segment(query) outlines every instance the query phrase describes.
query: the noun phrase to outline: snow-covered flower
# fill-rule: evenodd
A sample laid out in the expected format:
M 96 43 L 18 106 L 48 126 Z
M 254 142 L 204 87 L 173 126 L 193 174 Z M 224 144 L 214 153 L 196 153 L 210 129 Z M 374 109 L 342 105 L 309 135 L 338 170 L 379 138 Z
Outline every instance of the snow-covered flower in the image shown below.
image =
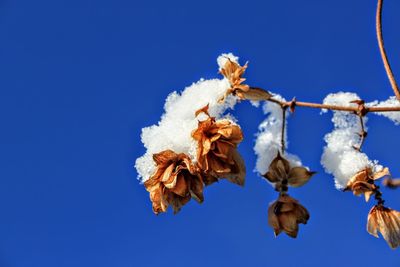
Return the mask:
M 219 178 L 226 178 L 230 181 L 239 185 L 244 185 L 245 173 L 245 166 L 242 158 L 237 150 L 237 145 L 243 140 L 243 135 L 239 126 L 234 124 L 229 120 L 225 119 L 217 120 L 208 114 L 208 105 L 198 111 L 196 115 L 200 113 L 204 113 L 208 116 L 207 119 L 198 122 L 198 128 L 192 132 L 192 136 L 197 142 L 197 163 L 199 167 L 204 173 L 204 181 L 206 184 L 210 184 L 214 182 Z
M 388 168 L 384 168 L 384 169 L 378 172 L 373 172 L 371 168 L 366 168 L 360 171 L 353 176 L 349 181 L 344 191 L 351 190 L 355 196 L 359 196 L 363 193 L 367 202 L 368 202 L 371 196 L 376 193 L 377 187 L 374 183 L 374 181 L 390 174 Z
M 182 206 L 189 202 L 192 197 L 200 203 L 204 200 L 203 193 L 203 183 L 202 178 L 199 173 L 193 165 L 189 157 L 183 153 L 177 154 L 170 150 L 166 150 L 153 155 L 153 159 L 156 164 L 156 171 L 144 184 L 147 191 L 150 192 L 150 200 L 151 198 L 154 213 L 166 212 L 169 205 L 171 205 L 175 213 L 179 212 Z

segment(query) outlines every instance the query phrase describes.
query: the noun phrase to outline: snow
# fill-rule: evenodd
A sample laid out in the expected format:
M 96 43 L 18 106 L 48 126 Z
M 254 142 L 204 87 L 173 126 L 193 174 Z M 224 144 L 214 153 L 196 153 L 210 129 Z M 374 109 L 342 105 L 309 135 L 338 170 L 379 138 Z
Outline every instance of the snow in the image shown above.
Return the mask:
M 370 160 L 366 154 L 355 149 L 353 146 L 358 146 L 360 141 L 360 137 L 357 133 L 361 133 L 361 124 L 358 116 L 350 112 L 334 111 L 332 121 L 334 125 L 333 131 L 325 135 L 326 146 L 324 148 L 323 154 L 321 159 L 321 163 L 327 173 L 332 174 L 335 180 L 335 184 L 338 189 L 344 189 L 351 177 L 360 171 L 368 167 L 375 171 L 378 171 L 384 168 L 375 161 Z M 351 103 L 351 101 L 360 99 L 357 94 L 345 92 L 338 92 L 340 93 L 330 94 L 324 99 L 324 104 L 347 106 L 357 106 L 357 104 Z M 364 126 L 367 121 L 367 117 L 364 117 Z
M 379 102 L 377 101 L 372 102 L 367 104 L 367 106 L 372 107 L 400 107 L 400 101 L 397 100 L 396 97 L 392 96 L 390 98 L 384 101 Z M 374 113 L 374 114 L 383 116 L 388 118 L 393 121 L 396 125 L 399 125 L 400 123 L 400 112 L 378 112 Z
M 259 131 L 256 138 L 254 149 L 255 153 L 257 157 L 256 164 L 256 171 L 262 175 L 266 173 L 270 164 L 277 154 L 281 149 L 281 134 L 283 121 L 282 112 L 280 105 L 270 102 L 265 102 L 263 106 L 263 112 L 268 116 L 259 126 Z M 299 158 L 295 155 L 285 152 L 284 157 L 290 162 L 291 166 L 299 166 L 302 164 Z M 274 94 L 274 99 L 281 101 L 287 101 L 279 95 Z M 286 123 L 285 140 L 286 148 L 288 144 L 286 132 L 287 132 L 287 121 Z M 285 115 L 288 116 L 289 112 Z
M 236 120 L 231 114 L 223 115 L 227 110 L 233 108 L 237 101 L 236 97 L 229 95 L 223 103 L 218 102 L 230 86 L 229 82 L 225 78 L 221 79 L 201 80 L 187 87 L 181 93 L 173 92 L 166 98 L 164 109 L 164 113 L 158 123 L 142 129 L 141 140 L 146 149 L 146 153 L 136 160 L 135 167 L 139 175 L 139 180 L 142 182 L 146 181 L 154 172 L 156 167 L 152 159 L 152 155 L 167 149 L 171 149 L 177 153 L 187 153 L 195 162 L 196 154 L 196 142 L 191 136 L 192 131 L 198 127 L 198 120 L 204 119 L 205 114 L 201 114 L 196 119 L 195 112 L 199 109 L 209 104 L 209 114 L 219 119 L 223 118 L 235 122 Z M 230 53 L 221 55 L 217 60 L 220 67 L 226 62 L 228 56 L 232 60 L 237 61 L 238 57 Z

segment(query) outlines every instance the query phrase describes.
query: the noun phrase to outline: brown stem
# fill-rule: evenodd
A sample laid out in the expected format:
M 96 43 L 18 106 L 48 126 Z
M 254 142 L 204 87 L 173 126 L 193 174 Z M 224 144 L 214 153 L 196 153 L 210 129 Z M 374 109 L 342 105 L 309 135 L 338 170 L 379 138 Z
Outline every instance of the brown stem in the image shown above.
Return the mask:
M 377 185 L 374 191 L 375 199 L 375 201 L 376 199 L 378 203 L 376 204 L 381 205 L 383 205 L 385 201 L 383 200 L 382 196 L 382 192 L 380 191 L 380 187 L 378 186 Z
M 382 12 L 383 0 L 378 0 L 376 15 L 376 31 L 379 48 L 380 52 L 386 72 L 392 87 L 397 99 L 400 100 L 400 93 L 399 88 L 397 84 L 389 63 L 386 52 L 384 46 L 383 36 L 382 31 Z
M 317 103 L 305 102 L 296 101 L 296 106 L 323 109 L 340 111 L 353 112 L 358 112 L 358 106 L 350 106 L 352 107 L 344 106 L 330 105 Z M 400 106 L 398 107 L 366 107 L 366 112 L 395 112 L 400 111 Z M 266 101 L 272 102 L 278 104 L 282 106 L 289 106 L 291 102 L 287 102 L 281 101 L 271 98 Z

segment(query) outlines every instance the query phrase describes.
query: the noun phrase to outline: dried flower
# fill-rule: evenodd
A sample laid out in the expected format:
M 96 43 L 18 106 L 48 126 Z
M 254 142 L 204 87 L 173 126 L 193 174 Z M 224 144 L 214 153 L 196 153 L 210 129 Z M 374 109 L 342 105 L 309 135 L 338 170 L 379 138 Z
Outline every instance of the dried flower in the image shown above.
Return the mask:
M 177 154 L 170 150 L 166 150 L 153 155 L 153 159 L 158 167 L 155 172 L 144 184 L 145 188 L 150 194 L 154 213 L 166 212 L 169 205 L 171 205 L 175 213 L 179 212 L 182 206 L 186 204 L 192 197 L 200 203 L 204 200 L 203 195 L 203 187 L 204 187 L 202 178 L 196 169 L 192 164 L 190 158 L 184 153 Z
M 353 176 L 349 181 L 344 191 L 351 190 L 355 196 L 359 196 L 364 193 L 365 200 L 368 202 L 371 196 L 376 193 L 377 187 L 374 183 L 374 181 L 390 174 L 388 168 L 384 168 L 384 169 L 378 172 L 373 172 L 371 168 L 366 168 L 360 171 Z
M 375 205 L 370 211 L 368 215 L 367 230 L 370 234 L 378 238 L 378 231 L 381 233 L 383 237 L 392 249 L 394 249 L 400 246 L 400 212 L 389 208 L 387 208 L 382 205 Z
M 225 64 L 223 68 L 219 71 L 223 76 L 227 78 L 230 83 L 232 92 L 236 89 L 239 90 L 243 91 L 247 91 L 249 90 L 249 86 L 244 84 L 242 84 L 246 79 L 242 77 L 248 65 L 247 62 L 244 66 L 240 66 L 237 62 L 230 60 L 232 59 L 226 58 L 228 59 Z
M 289 161 L 282 157 L 278 150 L 278 153 L 274 160 L 270 164 L 268 172 L 263 175 L 269 182 L 274 183 L 277 190 L 279 191 L 284 190 L 282 191 L 287 191 L 287 185 L 294 187 L 298 187 L 302 186 L 308 182 L 309 180 L 315 173 L 310 171 L 306 168 L 302 167 L 295 167 L 291 168 Z
M 275 236 L 278 236 L 282 231 L 292 238 L 296 238 L 298 233 L 300 223 L 306 224 L 309 219 L 310 215 L 306 208 L 301 205 L 297 200 L 285 194 L 281 194 L 278 199 L 269 206 L 268 211 L 268 223 L 274 230 Z
M 244 66 L 240 66 L 237 62 L 231 60 L 228 57 L 224 67 L 219 71 L 229 82 L 231 86 L 225 93 L 223 97 L 218 102 L 223 102 L 227 96 L 231 94 L 236 95 L 239 99 L 243 100 L 245 99 L 253 101 L 257 101 L 266 100 L 270 99 L 272 96 L 269 92 L 260 88 L 251 87 L 243 83 L 246 79 L 242 77 L 248 65 L 247 62 Z
M 196 112 L 196 115 L 203 111 L 208 117 L 207 119 L 198 123 L 198 128 L 192 132 L 192 136 L 197 142 L 197 159 L 199 168 L 204 172 L 204 183 L 207 185 L 212 183 L 218 180 L 218 178 L 226 178 L 232 182 L 240 185 L 244 185 L 245 171 L 245 166 L 243 160 L 237 150 L 237 145 L 242 141 L 243 137 L 242 132 L 239 126 L 234 124 L 228 120 L 216 120 L 208 114 L 208 106 L 207 106 Z

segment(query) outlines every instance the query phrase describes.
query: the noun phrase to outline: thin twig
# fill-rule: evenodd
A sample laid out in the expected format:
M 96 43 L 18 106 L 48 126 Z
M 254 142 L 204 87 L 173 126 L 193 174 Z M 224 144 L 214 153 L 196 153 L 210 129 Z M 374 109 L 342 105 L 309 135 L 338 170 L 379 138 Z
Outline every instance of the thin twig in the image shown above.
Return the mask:
M 286 114 L 287 106 L 282 106 L 282 123 L 281 140 L 281 150 L 282 156 L 285 152 L 285 132 L 286 118 Z
M 389 62 L 387 56 L 384 46 L 383 36 L 382 31 L 382 12 L 383 0 L 378 0 L 376 15 L 376 30 L 377 38 L 381 56 L 382 58 L 385 69 L 393 90 L 395 94 L 397 99 L 400 100 L 400 92 L 394 76 Z
M 353 148 L 357 149 L 355 150 L 361 151 L 361 149 L 364 143 L 365 139 L 367 135 L 367 132 L 365 131 L 364 120 L 362 115 L 360 114 L 358 114 L 359 120 L 360 118 L 361 132 L 359 134 L 360 138 L 360 142 L 358 146 Z

